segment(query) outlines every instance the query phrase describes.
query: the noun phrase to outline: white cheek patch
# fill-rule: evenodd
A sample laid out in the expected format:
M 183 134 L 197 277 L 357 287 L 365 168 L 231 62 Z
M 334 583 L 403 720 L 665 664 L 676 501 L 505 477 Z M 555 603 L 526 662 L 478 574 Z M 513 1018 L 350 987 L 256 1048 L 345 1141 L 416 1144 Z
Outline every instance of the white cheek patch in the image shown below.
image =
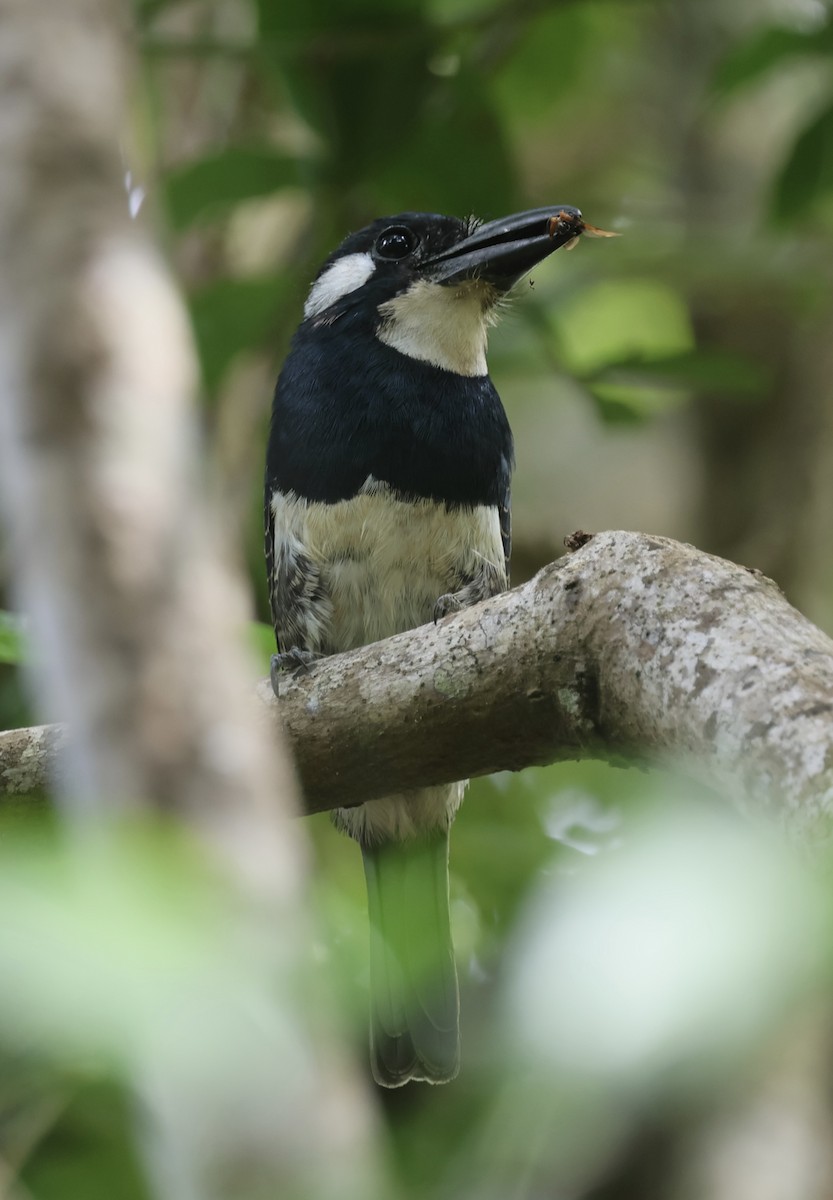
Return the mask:
M 373 261 L 369 253 L 358 252 L 340 259 L 330 265 L 314 282 L 308 295 L 304 310 L 305 319 L 323 312 L 342 297 L 359 288 L 368 280 L 375 268 Z
M 406 355 L 460 375 L 479 376 L 487 374 L 486 352 L 488 326 L 494 322 L 494 295 L 483 286 L 473 283 L 456 288 L 420 280 L 402 294 L 380 305 L 378 310 L 383 320 L 377 335 L 381 341 Z

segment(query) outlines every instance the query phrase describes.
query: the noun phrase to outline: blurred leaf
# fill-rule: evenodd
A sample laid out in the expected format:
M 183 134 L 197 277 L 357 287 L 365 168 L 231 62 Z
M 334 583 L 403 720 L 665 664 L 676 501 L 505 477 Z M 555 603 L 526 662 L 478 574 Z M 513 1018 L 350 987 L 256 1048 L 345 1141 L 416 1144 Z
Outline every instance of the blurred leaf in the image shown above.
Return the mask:
M 0 610 L 0 663 L 18 665 L 24 662 L 26 658 L 26 646 L 21 619 L 15 614 Z
M 433 36 L 428 30 L 417 31 L 404 42 L 395 39 L 389 48 L 358 49 L 349 56 L 340 51 L 311 52 L 292 60 L 282 72 L 300 114 L 325 140 L 329 149 L 329 179 L 335 186 L 354 185 L 410 144 L 418 125 L 425 95 L 434 82 L 427 69 L 426 61 L 430 54 Z
M 560 351 L 568 368 L 580 378 L 591 377 L 597 371 L 624 360 L 666 359 L 691 353 L 693 346 L 693 335 L 687 305 L 678 291 L 654 279 L 635 278 L 627 280 L 610 280 L 594 284 L 563 300 L 550 311 L 550 328 L 554 330 Z
M 247 279 L 222 279 L 194 294 L 190 299 L 191 313 L 201 361 L 205 386 L 210 395 L 216 391 L 232 359 L 240 352 L 261 345 L 272 326 L 288 285 L 284 277 L 267 276 Z
M 266 674 L 270 673 L 271 657 L 276 653 L 275 634 L 271 626 L 261 622 L 250 622 L 248 628 L 250 645 L 258 663 L 262 666 Z
M 411 138 L 398 143 L 396 153 L 380 163 L 373 186 L 384 207 L 394 211 L 403 207 L 403 198 L 407 197 L 407 206 L 465 216 L 471 212 L 488 219 L 510 212 L 517 205 L 516 171 L 494 102 L 480 80 L 468 75 L 461 75 L 437 85 Z
M 355 0 L 347 4 L 342 0 L 281 0 L 280 4 L 272 0 L 256 0 L 260 37 L 278 39 L 288 34 L 345 31 L 354 36 L 363 32 L 370 36 L 403 23 L 403 19 L 418 17 L 423 8 L 423 0 Z
M 99 1081 L 76 1088 L 68 1105 L 30 1153 L 21 1173 L 21 1180 L 28 1194 L 40 1200 L 114 1200 L 147 1200 L 151 1194 L 145 1182 L 134 1143 L 135 1125 L 135 1109 L 123 1090 L 110 1082 Z
M 23 728 L 36 722 L 36 718 L 31 708 L 29 697 L 24 690 L 22 675 L 18 665 L 0 662 L 0 729 Z
M 264 147 L 249 147 L 233 146 L 221 152 L 184 165 L 167 174 L 164 185 L 168 210 L 172 226 L 177 231 L 181 231 L 200 219 L 213 218 L 232 205 L 244 200 L 269 194 L 283 187 L 297 185 L 301 176 L 300 164 L 297 160 Z
M 776 179 L 772 201 L 772 215 L 776 220 L 793 223 L 807 216 L 821 198 L 829 195 L 833 189 L 833 104 L 820 114 L 805 128 L 796 141 L 791 153 Z
M 738 46 L 723 59 L 715 74 L 713 86 L 718 94 L 725 94 L 755 81 L 786 58 L 798 55 L 833 53 L 833 23 L 829 22 L 818 30 L 806 32 L 780 27 L 765 29 Z
M 165 9 L 182 3 L 182 0 L 136 0 L 136 9 L 139 20 L 143 22 L 152 20 L 157 14 Z
M 618 830 L 620 807 L 636 808 L 645 789 L 645 772 L 589 760 L 559 764 L 472 780 L 467 798 L 454 824 L 451 855 L 451 874 L 478 908 L 482 926 L 493 936 L 512 927 L 519 905 L 543 875 L 561 871 L 572 872 L 587 857 L 609 850 L 614 842 L 613 826 Z
M 485 17 L 496 16 L 499 9 L 494 0 L 426 0 L 424 7 L 425 11 L 433 21 L 443 25 L 454 24 L 459 25 L 465 23 L 474 24 L 480 21 Z
M 166 994 L 172 1000 L 180 980 L 207 967 L 213 950 L 223 942 L 222 922 L 211 932 L 207 923 L 211 912 L 217 920 L 225 897 L 182 846 L 137 836 L 132 842 L 87 848 L 77 860 L 62 846 L 28 837 L 5 841 L 2 848 L 2 911 L 15 916 L 0 925 L 0 960 L 7 986 L 0 1000 L 0 1036 L 6 1045 L 26 1044 L 31 1035 L 44 1052 L 70 1059 L 79 1048 L 114 1066 L 132 1055 L 160 1016 L 157 1006 Z
M 668 400 L 664 399 L 657 403 L 656 395 L 650 398 L 644 393 L 635 388 L 622 388 L 599 386 L 588 384 L 586 389 L 600 418 L 605 424 L 613 426 L 635 426 L 643 424 L 668 407 Z
M 551 121 L 553 111 L 564 94 L 570 92 L 578 81 L 584 68 L 587 53 L 592 43 L 588 9 L 579 5 L 568 8 L 561 5 L 544 11 L 528 22 L 511 53 L 497 70 L 491 84 L 503 112 L 522 127 L 534 127 Z
M 785 1007 L 817 983 L 827 968 L 828 904 L 817 877 L 799 863 L 776 837 L 756 832 L 730 812 L 688 801 L 686 783 L 679 781 L 674 811 L 668 812 L 668 793 L 648 782 L 655 806 L 637 835 L 617 854 L 600 857 L 580 874 L 555 880 L 542 886 L 523 923 L 507 979 L 515 1035 L 535 1067 L 614 1085 L 660 1089 L 728 1070 L 783 1019 Z
M 281 45 L 292 40 L 296 47 L 291 57 L 266 54 L 264 61 L 289 90 L 299 115 L 325 140 L 329 151 L 329 182 L 337 188 L 354 185 L 410 139 L 427 89 L 433 83 L 426 64 L 439 34 L 421 17 L 421 0 L 366 0 L 346 5 L 340 0 L 290 0 L 280 4 L 259 0 L 260 35 Z
M 760 394 L 767 382 L 767 372 L 761 365 L 741 356 L 717 351 L 694 350 L 678 354 L 651 358 L 631 356 L 607 364 L 583 379 L 586 384 L 621 383 L 636 385 L 683 387 L 703 392 L 727 392 L 750 395 Z
M 537 876 L 553 855 L 554 847 L 544 828 L 536 800 L 540 798 L 541 778 L 534 772 L 529 771 L 473 780 L 468 798 L 455 822 L 452 840 L 451 865 L 452 876 L 465 886 L 465 893 L 477 907 L 487 944 L 479 950 L 488 957 L 498 953 L 501 939 L 513 922 L 517 908 Z
M 73 839 L 11 836 L 0 838 L 0 1051 L 27 1056 L 60 1079 L 105 1079 L 136 1089 L 141 1105 L 137 1145 L 151 1156 L 164 1149 L 171 1196 L 319 1196 L 335 1194 L 330 1163 L 314 1160 L 293 1116 L 298 1096 L 313 1095 L 329 1040 L 341 1032 L 342 1009 L 331 1004 L 338 982 L 312 966 L 310 927 L 280 918 L 287 910 L 248 904 L 219 872 L 216 858 L 202 852 L 186 834 L 159 820 Z M 55 1144 L 46 1165 L 55 1183 L 64 1176 L 67 1199 L 100 1195 L 98 1188 L 86 1192 L 68 1162 L 57 1163 Z M 345 1191 L 352 1197 L 380 1195 L 369 1184 L 369 1173 Z M 270 1152 L 276 1130 L 287 1138 L 278 1155 Z M 132 1196 L 131 1190 L 112 1187 L 109 1196 Z
M 599 416 L 607 425 L 635 426 L 646 422 L 686 402 L 690 388 L 682 379 L 676 380 L 666 375 L 651 379 L 648 375 L 632 382 L 614 382 L 618 372 L 614 372 L 612 381 L 606 383 L 603 371 L 599 377 L 584 381 L 584 387 L 592 400 Z

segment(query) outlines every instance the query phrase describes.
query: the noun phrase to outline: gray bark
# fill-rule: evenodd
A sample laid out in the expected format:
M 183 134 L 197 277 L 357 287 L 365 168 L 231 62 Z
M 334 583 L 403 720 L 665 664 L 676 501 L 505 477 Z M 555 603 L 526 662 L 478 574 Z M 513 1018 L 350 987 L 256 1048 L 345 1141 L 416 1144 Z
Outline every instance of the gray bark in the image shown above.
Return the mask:
M 827 840 L 833 816 L 833 642 L 788 604 L 776 586 L 758 573 L 667 539 L 626 532 L 601 533 L 523 586 L 441 622 L 317 663 L 309 673 L 286 680 L 278 703 L 266 681 L 258 687 L 268 721 L 288 732 L 309 811 L 319 811 L 427 784 L 585 756 L 673 763 L 728 795 L 752 814 L 772 818 L 799 839 Z M 0 772 L 19 761 L 19 752 L 0 735 Z
M 71 767 L 63 774 L 60 792 L 74 816 L 95 819 L 146 804 L 186 815 L 239 871 L 257 870 L 265 887 L 293 878 L 293 860 L 277 823 L 291 801 L 291 775 L 253 730 L 244 663 L 234 639 L 247 614 L 241 582 L 231 574 L 209 534 L 210 502 L 196 485 L 195 362 L 183 307 L 144 231 L 129 219 L 123 179 L 124 79 L 131 74 L 123 43 L 124 11 L 110 0 L 74 0 L 73 4 L 4 0 L 0 6 L 0 260 L 0 488 L 9 526 L 20 605 L 31 617 L 38 652 L 37 691 L 43 713 L 72 722 Z
M 179 982 L 195 1016 L 186 1037 L 162 1002 L 138 1062 L 135 1047 L 120 1046 L 117 1055 L 150 1116 L 141 1133 L 159 1195 L 214 1199 L 296 1194 L 376 1195 L 379 1178 L 368 1097 L 325 1015 L 300 1011 L 295 989 L 313 940 L 305 904 L 300 826 L 285 819 L 293 809 L 294 777 L 276 737 L 263 734 L 240 641 L 248 614 L 242 579 L 231 569 L 213 531 L 223 527 L 198 476 L 198 440 L 194 401 L 196 367 L 183 305 L 145 233 L 129 219 L 120 147 L 125 130 L 125 80 L 131 75 L 122 34 L 129 6 L 106 0 L 0 0 L 0 498 L 8 524 L 18 601 L 29 617 L 38 660 L 34 683 L 41 712 L 72 724 L 57 789 L 61 813 L 72 829 L 66 853 L 100 842 L 143 812 L 173 814 L 207 846 L 237 891 L 217 890 L 217 908 L 264 978 L 254 1022 L 234 989 L 200 992 L 205 979 L 221 979 L 228 965 L 218 961 L 214 977 L 184 963 Z M 0 768 L 5 786 L 26 787 L 63 735 L 44 729 L 11 736 L 17 766 Z M 100 953 L 93 939 L 78 951 L 89 983 Z M 112 854 L 124 853 L 123 839 L 112 837 Z M 46 939 L 43 969 L 47 971 L 53 943 Z M 10 914 L 4 939 L 16 938 Z M 284 1030 L 293 1030 L 289 1056 Z
M 315 667 L 310 676 L 289 684 L 282 706 L 309 808 L 324 808 L 408 787 L 575 757 L 635 755 L 677 765 L 737 800 L 750 813 L 772 817 L 797 837 L 826 841 L 833 826 L 833 642 L 786 602 L 778 587 L 760 574 L 664 538 L 617 531 L 600 535 L 520 588 L 456 616 L 440 628 L 422 628 Z

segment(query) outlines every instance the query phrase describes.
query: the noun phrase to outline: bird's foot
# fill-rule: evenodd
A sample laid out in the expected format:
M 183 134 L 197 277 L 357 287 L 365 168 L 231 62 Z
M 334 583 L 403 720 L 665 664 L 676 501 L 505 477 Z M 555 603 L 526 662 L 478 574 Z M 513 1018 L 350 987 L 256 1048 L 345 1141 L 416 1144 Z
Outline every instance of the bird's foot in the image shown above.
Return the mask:
M 454 613 L 458 612 L 465 606 L 464 602 L 459 593 L 447 593 L 440 596 L 435 603 L 433 613 L 433 619 L 435 625 L 443 618 Z
M 433 618 L 435 625 L 444 617 L 460 611 L 502 592 L 507 588 L 506 573 L 488 562 L 484 562 L 479 570 L 469 577 L 458 590 L 441 595 L 434 605 Z
M 309 672 L 314 663 L 322 656 L 298 647 L 293 647 L 289 650 L 272 656 L 270 668 L 270 679 L 274 693 L 278 697 L 280 680 L 282 676 L 290 676 Z

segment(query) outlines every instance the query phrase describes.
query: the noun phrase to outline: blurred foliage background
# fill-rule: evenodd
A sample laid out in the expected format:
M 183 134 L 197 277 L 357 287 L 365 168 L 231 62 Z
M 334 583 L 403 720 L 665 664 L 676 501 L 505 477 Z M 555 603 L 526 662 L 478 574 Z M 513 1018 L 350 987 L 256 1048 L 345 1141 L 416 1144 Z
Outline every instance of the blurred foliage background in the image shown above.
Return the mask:
M 570 203 L 621 239 L 589 243 L 538 268 L 491 340 L 490 366 L 516 434 L 514 582 L 559 554 L 563 536 L 574 529 L 632 528 L 674 536 L 766 572 L 810 618 L 833 633 L 833 11 L 824 0 L 336 0 L 135 0 L 135 33 L 140 72 L 125 167 L 132 210 L 157 228 L 189 300 L 202 367 L 206 458 L 235 542 L 250 569 L 259 620 L 269 621 L 262 558 L 261 475 L 271 391 L 312 274 L 345 233 L 382 213 L 422 209 L 488 218 L 535 205 Z M 393 1194 L 485 1197 L 821 1197 L 833 1194 L 826 1068 L 829 1064 L 829 891 L 796 872 L 784 854 L 675 778 L 581 763 L 474 783 L 452 838 L 452 892 L 463 987 L 464 1073 L 453 1087 L 379 1096 Z M 44 1063 L 37 1020 L 11 1043 L 0 1085 L 0 1195 L 48 1200 L 149 1194 L 122 1076 L 92 1037 Z M 364 885 L 356 849 L 320 818 L 309 821 L 322 932 L 320 986 L 336 990 L 363 1057 L 367 981 Z M 0 728 L 32 721 L 17 669 L 22 651 L 17 621 L 0 624 Z M 62 991 L 71 962 L 40 975 L 22 953 L 13 965 L 30 987 Z M 21 811 L 9 809 L 0 825 L 0 850 L 27 859 L 9 829 Z M 775 1143 L 794 1170 L 782 1192 L 766 1151 Z M 727 1168 L 739 1143 L 751 1149 L 738 1176 Z M 802 1053 L 814 1069 L 795 1074 Z

